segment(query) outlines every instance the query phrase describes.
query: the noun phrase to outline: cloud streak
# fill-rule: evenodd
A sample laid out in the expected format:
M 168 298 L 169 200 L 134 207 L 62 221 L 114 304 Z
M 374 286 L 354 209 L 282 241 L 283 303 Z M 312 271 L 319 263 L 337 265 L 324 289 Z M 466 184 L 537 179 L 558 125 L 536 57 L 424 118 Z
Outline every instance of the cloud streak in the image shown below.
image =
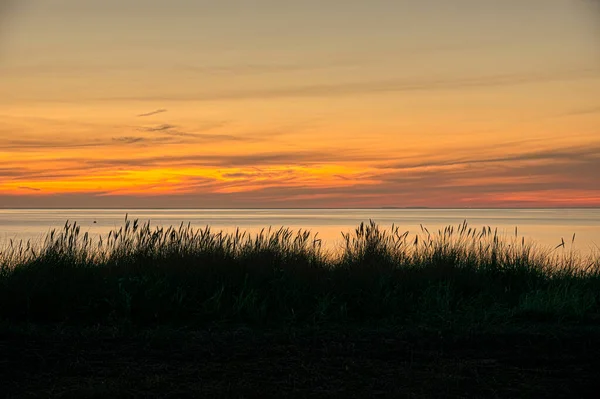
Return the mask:
M 485 164 L 510 163 L 524 161 L 579 161 L 583 159 L 596 159 L 600 158 L 600 143 L 591 143 L 590 145 L 565 148 L 558 148 L 543 150 L 526 152 L 519 154 L 498 157 L 478 158 L 470 158 L 455 160 L 425 161 L 423 162 L 401 162 L 384 165 L 383 168 L 396 169 L 413 169 L 435 167 L 446 167 Z
M 536 83 L 595 78 L 600 77 L 600 68 L 590 67 L 591 68 L 569 69 L 550 71 L 492 75 L 475 77 L 449 77 L 430 79 L 392 79 L 372 81 L 362 81 L 343 83 L 320 84 L 249 90 L 203 92 L 193 93 L 168 94 L 157 96 L 120 96 L 91 98 L 87 100 L 102 101 L 211 101 L 269 99 L 331 97 L 347 96 L 374 93 L 414 92 L 421 91 L 458 90 L 493 87 L 498 87 Z
M 128 145 L 167 144 L 236 142 L 260 140 L 260 137 L 213 133 L 203 133 L 226 125 L 224 121 L 206 123 L 198 128 L 198 132 L 189 132 L 181 130 L 177 125 L 165 124 L 147 127 L 123 127 L 119 130 L 133 130 L 146 134 L 140 135 L 117 135 L 110 138 L 88 138 L 74 137 L 69 139 L 40 137 L 20 138 L 15 139 L 8 135 L 5 139 L 0 138 L 0 149 L 7 151 L 32 151 L 58 149 L 94 148 L 114 147 L 120 145 Z M 100 130 L 103 126 L 95 126 Z M 14 129 L 9 130 L 14 133 Z
M 79 169 L 93 176 L 100 171 L 122 170 L 147 171 L 150 175 L 168 166 L 171 183 L 163 183 L 163 191 L 156 194 L 151 190 L 157 183 L 143 180 L 134 187 L 129 187 L 126 181 L 121 188 L 88 191 L 87 196 L 93 198 L 100 194 L 106 197 L 106 207 L 117 197 L 122 198 L 121 206 L 134 198 L 140 198 L 139 189 L 154 197 L 154 206 L 186 206 L 202 199 L 202 203 L 212 207 L 235 206 L 265 207 L 274 206 L 399 206 L 460 206 L 474 203 L 505 206 L 531 203 L 537 197 L 537 204 L 568 204 L 569 194 L 574 202 L 581 205 L 599 203 L 594 198 L 600 199 L 600 183 L 595 172 L 600 169 L 600 144 L 584 147 L 557 148 L 499 157 L 483 157 L 466 160 L 440 162 L 400 163 L 373 168 L 369 171 L 357 169 L 352 173 L 337 173 L 337 169 L 352 159 L 352 154 L 328 160 L 334 167 L 328 175 L 319 174 L 318 166 L 327 152 L 307 152 L 240 155 L 225 157 L 213 155 L 198 155 L 175 158 L 150 157 L 143 160 L 78 160 Z M 34 187 L 39 180 L 22 170 L 22 177 L 16 176 L 20 187 Z M 192 166 L 208 176 L 185 173 Z M 295 168 L 298 163 L 312 164 L 317 168 Z M 76 179 L 82 175 L 78 172 L 70 177 Z
M 201 133 L 216 129 L 224 126 L 228 123 L 224 121 L 218 121 L 216 122 L 208 122 L 195 129 L 197 132 L 189 132 L 181 130 L 178 126 L 170 124 L 165 124 L 154 126 L 137 127 L 136 130 L 148 133 L 157 133 L 167 137 L 183 137 L 196 139 L 195 141 L 209 142 L 210 141 L 238 141 L 249 140 L 249 138 L 226 134 L 217 134 Z
M 559 116 L 574 116 L 587 115 L 596 114 L 600 113 L 600 106 L 596 106 L 594 107 L 588 107 L 576 109 L 562 114 L 557 115 Z
M 141 117 L 146 117 L 156 115 L 158 114 L 167 112 L 167 109 L 157 109 L 157 110 L 145 113 L 139 114 L 136 116 Z

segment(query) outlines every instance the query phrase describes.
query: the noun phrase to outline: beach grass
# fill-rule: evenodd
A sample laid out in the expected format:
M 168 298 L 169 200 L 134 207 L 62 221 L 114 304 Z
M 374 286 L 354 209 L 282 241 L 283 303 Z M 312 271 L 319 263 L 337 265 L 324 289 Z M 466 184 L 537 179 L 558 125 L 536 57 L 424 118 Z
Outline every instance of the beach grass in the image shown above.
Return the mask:
M 465 222 L 432 233 L 425 226 L 414 236 L 396 227 L 382 229 L 373 222 L 360 224 L 354 232 L 343 234 L 343 246 L 336 251 L 325 250 L 317 234 L 304 230 L 266 228 L 255 234 L 239 231 L 225 233 L 183 224 L 175 227 L 155 227 L 126 219 L 123 226 L 103 237 L 90 237 L 75 223 L 66 222 L 63 229 L 51 231 L 42 243 L 10 242 L 0 251 L 0 319 L 15 322 L 103 325 L 151 325 L 200 326 L 209 323 L 241 323 L 266 326 L 273 325 L 376 324 L 444 327 L 461 326 L 499 326 L 524 322 L 593 323 L 600 321 L 600 254 L 582 255 L 569 249 L 570 243 L 561 242 L 556 248 L 541 247 L 515 234 L 506 238 L 490 227 L 474 229 Z

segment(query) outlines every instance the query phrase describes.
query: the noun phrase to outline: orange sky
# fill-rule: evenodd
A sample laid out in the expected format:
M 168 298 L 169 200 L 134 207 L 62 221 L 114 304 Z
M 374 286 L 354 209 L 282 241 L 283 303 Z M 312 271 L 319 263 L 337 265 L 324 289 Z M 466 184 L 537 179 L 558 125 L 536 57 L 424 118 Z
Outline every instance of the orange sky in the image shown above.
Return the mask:
M 517 0 L 325 1 L 282 2 L 278 1 L 105 0 L 101 3 L 77 0 L 35 1 L 0 9 L 0 207 L 369 207 L 390 206 L 481 207 L 600 206 L 600 49 L 598 41 L 600 8 L 591 0 Z

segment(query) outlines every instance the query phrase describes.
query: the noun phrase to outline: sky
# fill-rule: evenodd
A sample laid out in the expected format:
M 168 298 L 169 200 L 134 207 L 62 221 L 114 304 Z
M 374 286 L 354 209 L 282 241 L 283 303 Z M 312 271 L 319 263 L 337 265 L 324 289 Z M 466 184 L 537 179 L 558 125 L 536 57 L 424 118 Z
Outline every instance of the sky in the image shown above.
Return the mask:
M 388 207 L 509 207 L 600 206 L 600 2 L 593 0 L 209 0 L 0 0 L 0 208 L 29 207 L 193 208 Z

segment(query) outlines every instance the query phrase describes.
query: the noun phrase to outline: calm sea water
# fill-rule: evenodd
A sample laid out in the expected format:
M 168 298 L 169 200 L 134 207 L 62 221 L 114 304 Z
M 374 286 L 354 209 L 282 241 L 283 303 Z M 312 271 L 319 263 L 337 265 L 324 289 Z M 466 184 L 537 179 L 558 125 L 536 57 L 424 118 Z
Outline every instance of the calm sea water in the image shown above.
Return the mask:
M 217 230 L 231 231 L 238 227 L 253 232 L 269 226 L 309 229 L 318 233 L 325 245 L 333 249 L 341 240 L 341 233 L 351 231 L 361 223 L 373 220 L 385 228 L 394 224 L 411 234 L 420 233 L 420 223 L 431 231 L 450 225 L 457 225 L 466 219 L 469 225 L 478 229 L 484 226 L 490 226 L 507 235 L 514 235 L 516 226 L 520 235 L 544 245 L 555 246 L 561 242 L 561 238 L 570 243 L 572 236 L 576 233 L 575 249 L 586 253 L 600 247 L 600 209 L 388 209 L 311 209 L 213 210 L 167 210 L 117 210 L 113 209 L 79 210 L 0 210 L 0 247 L 10 239 L 41 240 L 50 229 L 63 227 L 67 220 L 77 222 L 81 227 L 81 231 L 93 234 L 106 234 L 112 229 L 122 226 L 126 215 L 141 222 L 150 221 L 152 226 L 167 226 L 190 222 L 194 227 L 204 227 L 208 225 Z

